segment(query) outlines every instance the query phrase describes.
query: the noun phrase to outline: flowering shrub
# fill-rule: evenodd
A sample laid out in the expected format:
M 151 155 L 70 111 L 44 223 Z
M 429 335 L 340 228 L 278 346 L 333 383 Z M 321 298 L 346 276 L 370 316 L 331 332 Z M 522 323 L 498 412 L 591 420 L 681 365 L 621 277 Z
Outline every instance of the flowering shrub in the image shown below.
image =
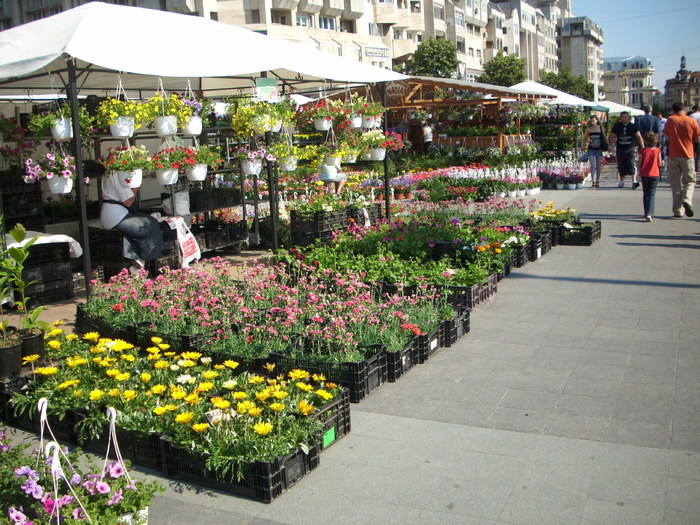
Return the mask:
M 76 179 L 76 170 L 75 159 L 73 156 L 55 152 L 50 152 L 45 154 L 36 162 L 31 159 L 25 160 L 25 174 L 24 179 L 25 183 L 35 183 L 40 180 L 45 179 L 50 179 L 54 177 L 60 177 Z
M 99 126 L 105 128 L 116 122 L 117 117 L 124 116 L 129 116 L 134 117 L 136 129 L 153 119 L 152 109 L 147 103 L 131 100 L 124 100 L 108 97 L 98 106 L 96 119 Z
M 276 160 L 274 154 L 261 146 L 255 149 L 249 146 L 243 146 L 234 152 L 234 157 L 241 161 L 254 161 L 259 160 L 272 162 Z
M 384 132 L 380 130 L 372 130 L 362 134 L 361 141 L 362 145 L 367 149 L 380 148 L 395 150 L 403 149 L 404 146 L 402 138 L 400 134 L 393 132 Z
M 144 145 L 113 148 L 108 149 L 108 155 L 100 160 L 108 171 L 133 171 L 139 169 L 147 169 L 151 166 L 151 162 L 150 154 Z

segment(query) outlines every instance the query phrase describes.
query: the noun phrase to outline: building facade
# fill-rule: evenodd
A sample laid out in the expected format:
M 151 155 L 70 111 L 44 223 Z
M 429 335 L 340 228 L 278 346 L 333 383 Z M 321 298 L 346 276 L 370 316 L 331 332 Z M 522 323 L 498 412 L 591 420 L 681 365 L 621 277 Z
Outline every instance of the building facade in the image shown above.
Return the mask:
M 682 55 L 679 69 L 674 78 L 666 80 L 664 103 L 668 111 L 674 102 L 681 102 L 685 107 L 700 106 L 700 71 L 689 71 L 687 68 L 686 57 Z
M 647 104 L 651 104 L 657 90 L 653 83 L 653 77 L 655 70 L 650 59 L 639 56 L 630 56 L 628 57 L 612 57 L 604 59 L 602 77 L 607 100 L 635 108 L 640 108 Z
M 568 68 L 574 76 L 582 76 L 590 83 L 597 84 L 599 89 L 604 87 L 603 82 L 603 71 L 602 46 L 604 42 L 604 32 L 600 27 L 587 17 L 560 18 L 558 26 L 560 64 L 561 68 Z

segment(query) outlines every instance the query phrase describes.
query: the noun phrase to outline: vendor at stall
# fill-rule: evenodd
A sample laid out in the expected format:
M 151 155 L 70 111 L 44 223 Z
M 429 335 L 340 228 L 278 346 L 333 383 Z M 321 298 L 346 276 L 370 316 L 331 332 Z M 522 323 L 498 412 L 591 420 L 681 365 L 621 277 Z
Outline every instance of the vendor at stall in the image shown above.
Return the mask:
M 159 257 L 165 245 L 162 235 L 159 222 L 152 216 L 140 211 L 132 211 L 131 207 L 136 200 L 136 196 L 140 188 L 128 188 L 122 185 L 116 176 L 103 176 L 101 184 L 102 194 L 102 202 L 100 220 L 102 227 L 106 229 L 119 229 L 123 234 L 123 253 L 125 258 L 131 260 L 130 273 L 136 273 L 144 267 L 146 262 L 153 260 Z

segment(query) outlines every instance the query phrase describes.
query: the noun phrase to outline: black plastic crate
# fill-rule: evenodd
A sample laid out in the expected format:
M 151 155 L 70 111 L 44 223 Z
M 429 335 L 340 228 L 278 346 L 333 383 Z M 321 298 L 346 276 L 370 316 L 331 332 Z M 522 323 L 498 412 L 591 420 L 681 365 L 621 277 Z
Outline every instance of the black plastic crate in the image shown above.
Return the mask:
M 269 503 L 297 482 L 320 464 L 320 444 L 310 447 L 308 454 L 299 450 L 271 461 L 257 461 L 242 465 L 235 471 L 222 475 L 205 467 L 206 456 L 182 449 L 166 441 L 164 471 L 168 477 L 191 482 L 253 499 L 265 503 Z
M 99 318 L 91 316 L 85 312 L 84 304 L 78 304 L 76 309 L 75 324 L 74 331 L 81 335 L 91 332 L 97 332 L 102 337 L 114 339 L 121 339 L 134 344 L 136 339 L 133 329 L 119 329 L 114 327 L 109 323 Z
M 524 245 L 517 245 L 513 247 L 513 258 L 512 260 L 514 268 L 519 268 L 523 267 L 526 263 L 530 261 L 530 241 Z
M 423 363 L 427 361 L 431 355 L 435 354 L 438 351 L 444 346 L 445 339 L 444 322 L 441 322 L 436 328 L 425 334 L 420 335 L 416 338 L 418 349 L 418 359 L 419 363 Z
M 470 331 L 470 309 L 463 309 L 456 314 L 455 318 L 445 321 L 444 327 L 445 333 L 445 347 L 450 347 Z
M 559 245 L 588 246 L 592 245 L 595 241 L 600 239 L 602 234 L 602 224 L 600 220 L 593 222 L 583 222 L 578 226 L 568 228 L 562 225 L 559 229 Z
M 248 226 L 246 220 L 242 220 L 235 223 L 231 223 L 227 224 L 229 236 L 229 241 L 234 242 L 240 241 L 244 241 L 248 239 Z
M 58 262 L 54 263 L 46 263 L 40 266 L 26 267 L 25 268 L 22 274 L 22 278 L 26 283 L 37 282 L 37 283 L 42 282 L 56 280 L 63 280 L 72 279 L 72 266 L 70 262 Z
M 132 328 L 135 339 L 134 344 L 143 348 L 149 347 L 153 345 L 151 338 L 155 337 L 159 337 L 166 343 L 170 345 L 170 351 L 179 352 L 194 350 L 199 350 L 212 336 L 212 334 L 171 334 L 151 329 L 149 323 L 144 324 Z
M 497 290 L 497 285 L 498 279 L 496 274 L 492 274 L 483 282 L 468 287 L 456 286 L 447 286 L 447 299 L 449 304 L 456 308 L 466 308 L 473 309 L 479 306 L 493 297 Z
M 164 455 L 165 441 L 160 435 L 155 433 L 148 434 L 116 427 L 117 442 L 123 457 L 138 465 L 160 471 L 164 471 Z M 108 434 L 108 428 L 106 425 L 101 432 L 100 438 L 88 440 L 83 442 L 78 441 L 83 449 L 102 455 L 106 454 Z M 110 448 L 110 457 L 116 459 L 115 449 Z
M 322 245 L 331 243 L 337 232 L 344 231 L 344 229 L 338 230 L 314 233 L 306 233 L 295 231 L 291 231 L 291 243 L 295 246 L 305 247 L 315 243 L 321 244 Z
M 292 232 L 305 233 L 317 233 L 326 232 L 348 227 L 347 214 L 346 208 L 338 211 L 331 212 L 321 211 L 310 213 L 303 213 L 296 210 L 291 210 L 290 215 L 290 228 Z
M 29 254 L 24 264 L 25 269 L 34 268 L 49 265 L 54 265 L 58 263 L 70 263 L 70 245 L 66 242 L 56 243 L 34 244 L 29 249 Z M 41 280 L 35 278 L 34 280 Z
M 510 276 L 511 271 L 512 267 L 512 253 L 510 258 L 504 262 L 504 264 L 500 271 L 498 271 L 497 275 L 496 273 L 498 282 L 502 281 L 501 280 Z
M 419 346 L 416 338 L 413 338 L 405 348 L 399 351 L 392 352 L 386 351 L 387 361 L 387 381 L 394 382 L 419 363 Z
M 314 414 L 314 418 L 323 422 L 324 426 L 321 438 L 321 450 L 324 450 L 351 431 L 351 417 L 350 410 L 349 391 L 346 389 L 342 391 L 341 395 Z
M 205 242 L 204 249 L 209 250 L 213 250 L 219 248 L 226 247 L 229 243 L 229 234 L 228 229 L 224 227 L 224 228 L 218 231 L 206 231 L 204 234 L 205 238 Z M 202 249 L 202 246 L 199 247 Z
M 72 277 L 72 273 L 64 279 L 58 279 L 50 281 L 32 284 L 26 288 L 25 295 L 29 298 L 29 302 L 31 306 L 48 304 L 73 298 L 74 294 L 74 283 Z

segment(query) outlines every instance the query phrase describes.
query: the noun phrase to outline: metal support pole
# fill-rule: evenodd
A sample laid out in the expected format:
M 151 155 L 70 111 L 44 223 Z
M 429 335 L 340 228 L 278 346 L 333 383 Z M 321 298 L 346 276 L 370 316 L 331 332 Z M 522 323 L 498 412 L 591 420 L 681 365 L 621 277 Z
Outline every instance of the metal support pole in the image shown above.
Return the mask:
M 391 213 L 391 209 L 389 185 L 389 180 L 390 176 L 389 169 L 389 157 L 387 152 L 384 159 L 384 190 L 385 212 L 385 217 L 389 220 Z M 378 87 L 379 87 L 382 104 L 386 109 L 387 104 L 386 82 L 381 82 Z M 388 114 L 385 113 L 383 120 L 383 131 L 386 133 L 388 129 Z
M 276 253 L 278 249 L 278 230 L 277 225 L 278 221 L 277 202 L 277 197 L 275 181 L 274 168 L 271 162 L 267 161 L 268 194 L 269 210 L 272 235 L 272 249 L 273 253 Z M 271 142 L 271 131 L 265 131 L 265 138 L 266 148 L 269 149 Z
M 73 139 L 77 178 L 77 194 L 80 216 L 80 240 L 83 250 L 83 264 L 86 296 L 89 297 L 90 293 L 90 282 L 92 272 L 88 228 L 88 223 L 86 207 L 86 198 L 85 183 L 83 171 L 83 159 L 81 147 L 81 136 L 78 100 L 77 91 L 77 78 L 74 58 L 69 58 L 67 62 L 69 82 L 68 89 L 68 96 L 71 104 L 74 141 Z

